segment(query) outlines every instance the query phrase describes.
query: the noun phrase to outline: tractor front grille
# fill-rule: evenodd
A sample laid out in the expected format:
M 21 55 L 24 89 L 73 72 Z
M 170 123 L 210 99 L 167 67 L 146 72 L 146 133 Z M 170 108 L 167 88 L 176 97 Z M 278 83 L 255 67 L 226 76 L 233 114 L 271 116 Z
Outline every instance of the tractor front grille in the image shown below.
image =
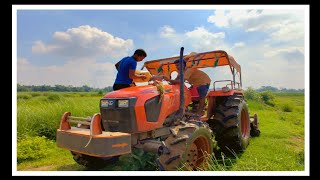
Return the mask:
M 108 100 L 109 101 L 109 105 L 107 107 L 100 104 L 100 108 L 102 124 L 105 131 L 116 132 L 124 132 L 129 133 L 136 132 L 137 130 L 137 125 L 135 111 L 134 106 L 135 108 L 136 98 L 102 98 L 100 102 Z M 118 101 L 120 100 L 128 100 L 129 104 L 128 103 L 128 107 L 119 107 L 118 105 Z

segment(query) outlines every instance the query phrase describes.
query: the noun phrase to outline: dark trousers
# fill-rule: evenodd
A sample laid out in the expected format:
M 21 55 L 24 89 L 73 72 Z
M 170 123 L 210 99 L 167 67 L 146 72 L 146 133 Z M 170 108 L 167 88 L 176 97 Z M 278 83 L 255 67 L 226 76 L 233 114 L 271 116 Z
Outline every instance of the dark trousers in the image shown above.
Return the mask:
M 113 87 L 114 92 L 116 90 L 117 90 L 125 88 L 130 87 L 130 84 L 114 84 Z

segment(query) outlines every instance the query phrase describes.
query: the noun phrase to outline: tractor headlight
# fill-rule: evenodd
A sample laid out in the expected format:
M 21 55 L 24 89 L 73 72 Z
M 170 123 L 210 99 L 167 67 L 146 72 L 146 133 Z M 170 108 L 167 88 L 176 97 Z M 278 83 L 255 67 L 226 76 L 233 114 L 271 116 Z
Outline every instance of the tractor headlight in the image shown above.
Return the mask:
M 101 101 L 101 107 L 108 107 L 109 105 L 109 100 L 104 100 L 106 99 L 102 100 Z
M 118 107 L 123 107 L 124 108 L 129 107 L 129 100 L 118 100 Z

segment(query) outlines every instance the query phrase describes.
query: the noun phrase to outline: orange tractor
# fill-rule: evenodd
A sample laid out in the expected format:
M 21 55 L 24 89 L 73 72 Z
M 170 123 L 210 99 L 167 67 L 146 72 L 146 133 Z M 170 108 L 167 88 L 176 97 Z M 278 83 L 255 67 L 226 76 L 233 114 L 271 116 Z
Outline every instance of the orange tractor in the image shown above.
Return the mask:
M 192 54 L 183 56 L 183 46 L 180 52 L 180 56 L 161 59 L 145 62 L 143 68 L 146 68 L 151 75 L 162 75 L 170 78 L 172 72 L 177 71 L 174 61 L 179 59 L 180 71 L 180 84 L 153 83 L 147 78 L 149 82 L 145 85 L 130 87 L 107 93 L 100 101 L 100 113 L 96 113 L 91 117 L 86 118 L 71 116 L 71 112 L 65 112 L 62 116 L 56 139 L 58 147 L 65 148 L 71 152 L 75 161 L 80 164 L 92 168 L 101 168 L 107 164 L 116 160 L 122 155 L 131 153 L 133 148 L 142 149 L 147 152 L 153 152 L 158 154 L 157 163 L 160 170 L 176 170 L 182 166 L 194 169 L 200 166 L 205 159 L 205 155 L 214 153 L 218 147 L 224 152 L 233 151 L 237 153 L 246 149 L 251 136 L 259 136 L 258 120 L 257 115 L 249 116 L 248 107 L 244 98 L 244 93 L 241 87 L 241 67 L 232 57 L 222 50 Z M 187 87 L 183 79 L 183 59 L 187 68 L 212 68 L 220 66 L 229 66 L 233 76 L 233 80 L 222 80 L 213 82 L 213 88 L 207 93 L 205 115 L 201 117 L 195 115 L 191 106 L 197 106 L 197 92 L 191 87 Z M 221 88 L 215 87 L 218 82 L 227 84 Z M 235 81 L 238 74 L 239 80 Z

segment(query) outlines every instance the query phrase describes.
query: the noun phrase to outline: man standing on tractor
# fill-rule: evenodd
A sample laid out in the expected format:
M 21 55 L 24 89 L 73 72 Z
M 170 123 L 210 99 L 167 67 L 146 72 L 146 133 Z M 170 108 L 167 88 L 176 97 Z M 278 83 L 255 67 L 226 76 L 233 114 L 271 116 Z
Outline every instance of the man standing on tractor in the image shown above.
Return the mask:
M 205 115 L 203 113 L 203 112 L 205 104 L 205 98 L 209 89 L 209 88 L 211 81 L 210 77 L 204 72 L 198 69 L 194 68 L 186 68 L 186 63 L 187 62 L 183 61 L 184 67 L 184 80 L 187 80 L 191 85 L 196 86 L 198 91 L 199 97 L 199 106 L 196 113 L 201 116 Z M 178 75 L 175 80 L 171 80 L 165 77 L 163 78 L 173 84 L 176 84 L 180 82 L 179 78 L 180 78 L 179 74 Z M 179 73 L 179 71 L 179 60 L 174 61 L 174 62 Z
M 113 87 L 113 91 L 128 87 L 133 86 L 133 78 L 140 78 L 144 79 L 147 77 L 146 76 L 142 74 L 136 74 L 136 70 L 137 62 L 139 62 L 143 60 L 147 56 L 146 52 L 142 49 L 138 49 L 134 52 L 133 56 L 129 56 L 125 57 L 116 64 L 115 66 L 118 71 L 117 74 Z

